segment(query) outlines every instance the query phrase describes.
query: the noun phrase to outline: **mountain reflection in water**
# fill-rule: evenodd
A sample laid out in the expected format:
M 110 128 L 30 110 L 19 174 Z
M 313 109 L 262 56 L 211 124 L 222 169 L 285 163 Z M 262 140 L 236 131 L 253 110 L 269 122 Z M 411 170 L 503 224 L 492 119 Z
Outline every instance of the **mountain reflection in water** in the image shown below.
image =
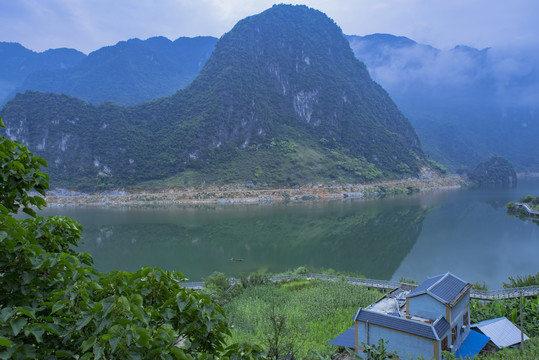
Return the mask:
M 306 265 L 315 268 L 331 268 L 339 271 L 360 273 L 369 278 L 398 280 L 402 277 L 423 281 L 428 276 L 449 271 L 470 282 L 485 281 L 490 288 L 498 288 L 510 276 L 536 273 L 539 269 L 536 256 L 539 252 L 539 226 L 506 215 L 504 204 L 527 194 L 539 194 L 539 179 L 520 180 L 517 189 L 495 190 L 469 190 L 425 193 L 395 198 L 259 205 L 193 206 L 149 208 L 86 208 L 52 207 L 43 211 L 41 215 L 66 215 L 79 221 L 84 227 L 84 243 L 79 250 L 93 254 L 96 267 L 103 272 L 114 269 L 134 271 L 144 265 L 182 271 L 190 280 L 197 281 L 217 270 L 231 276 L 257 271 L 268 272 L 280 272 Z M 244 261 L 230 261 L 231 257 Z

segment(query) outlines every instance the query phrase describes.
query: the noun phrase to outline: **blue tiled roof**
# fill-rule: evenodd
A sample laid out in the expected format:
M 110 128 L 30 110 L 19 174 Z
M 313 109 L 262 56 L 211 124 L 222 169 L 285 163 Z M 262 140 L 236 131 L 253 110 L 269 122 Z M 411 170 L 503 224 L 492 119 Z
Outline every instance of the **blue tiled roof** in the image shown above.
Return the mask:
M 355 326 L 351 327 L 336 338 L 329 342 L 329 344 L 337 346 L 347 347 L 348 348 L 354 348 L 355 346 Z
M 450 328 L 450 324 L 448 323 L 444 317 L 442 317 L 437 320 L 436 320 L 434 324 L 434 328 L 439 338 L 442 339 L 449 329 Z
M 427 279 L 408 294 L 408 296 L 411 296 L 421 294 L 426 292 L 429 287 L 433 285 L 441 279 L 442 279 L 444 275 L 439 275 Z
M 450 273 L 444 274 L 429 278 L 408 294 L 408 296 L 412 296 L 427 293 L 431 295 L 446 304 L 448 304 L 455 300 L 458 296 L 469 284 L 466 282 L 455 276 Z
M 438 340 L 434 327 L 430 324 L 413 320 L 370 311 L 362 309 L 361 308 L 356 317 L 356 320 L 362 322 L 368 322 L 371 324 L 380 326 L 400 331 L 435 340 Z M 443 330 L 442 324 L 439 329 Z

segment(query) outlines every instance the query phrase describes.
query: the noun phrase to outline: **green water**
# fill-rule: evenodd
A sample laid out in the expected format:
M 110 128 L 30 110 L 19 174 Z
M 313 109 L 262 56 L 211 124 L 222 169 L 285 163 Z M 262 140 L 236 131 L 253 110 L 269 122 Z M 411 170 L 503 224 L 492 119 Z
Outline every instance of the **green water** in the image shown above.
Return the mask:
M 46 210 L 42 215 L 66 215 L 79 221 L 84 227 L 84 243 L 80 249 L 93 255 L 96 267 L 103 271 L 118 269 L 133 271 L 144 265 L 182 271 L 191 281 L 199 280 L 217 270 L 232 276 L 255 271 L 279 272 L 305 265 L 361 273 L 369 278 L 388 279 L 410 278 L 422 280 L 429 276 L 449 271 L 468 281 L 484 281 L 492 288 L 497 288 L 510 276 L 539 272 L 539 226 L 505 215 L 505 204 L 525 194 L 539 194 L 539 179 L 522 179 L 516 189 L 494 190 L 470 190 L 426 193 L 396 198 L 259 205 L 196 206 L 145 208 L 52 207 Z M 244 260 L 232 262 L 231 258 Z

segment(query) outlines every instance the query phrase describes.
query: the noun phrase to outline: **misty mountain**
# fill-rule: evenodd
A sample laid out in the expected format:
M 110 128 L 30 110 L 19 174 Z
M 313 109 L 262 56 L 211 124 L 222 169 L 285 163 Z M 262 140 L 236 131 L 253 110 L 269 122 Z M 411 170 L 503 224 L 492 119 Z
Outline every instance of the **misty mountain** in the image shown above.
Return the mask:
M 417 175 L 427 163 L 418 138 L 410 124 L 391 100 L 386 91 L 371 79 L 364 64 L 357 60 L 338 26 L 323 13 L 303 6 L 277 5 L 260 14 L 243 19 L 219 40 L 200 74 L 190 85 L 171 96 L 128 107 L 107 103 L 93 105 L 69 96 L 31 92 L 18 95 L 4 106 L 2 113 L 9 137 L 23 142 L 48 161 L 53 185 L 83 188 L 98 188 L 159 185 L 165 187 L 194 184 L 236 182 L 275 185 L 291 185 L 315 181 L 361 181 Z
M 39 53 L 30 50 L 17 43 L 0 42 L 0 104 L 2 104 L 4 99 L 19 87 L 28 75 L 41 70 L 55 70 L 71 68 L 84 59 L 86 55 L 76 50 L 63 48 L 49 50 Z
M 384 34 L 374 34 L 366 36 L 348 36 L 350 44 L 356 56 L 367 65 L 371 76 L 386 89 L 417 131 L 425 151 L 435 160 L 444 164 L 453 170 L 463 167 L 474 168 L 478 163 L 498 154 L 510 160 L 518 171 L 539 171 L 539 153 L 534 146 L 539 135 L 539 51 L 535 49 L 477 49 L 460 45 L 450 50 L 440 50 L 430 46 L 419 44 L 407 38 Z
M 168 96 L 185 87 L 196 77 L 211 54 L 218 39 L 212 37 L 180 38 L 174 41 L 161 37 L 154 37 L 146 40 L 133 39 L 120 42 L 113 46 L 105 47 L 91 53 L 81 61 L 74 66 L 69 68 L 37 71 L 28 75 L 16 91 L 35 90 L 43 92 L 52 92 L 74 96 L 95 104 L 106 101 L 111 101 L 118 104 L 130 105 L 164 96 Z

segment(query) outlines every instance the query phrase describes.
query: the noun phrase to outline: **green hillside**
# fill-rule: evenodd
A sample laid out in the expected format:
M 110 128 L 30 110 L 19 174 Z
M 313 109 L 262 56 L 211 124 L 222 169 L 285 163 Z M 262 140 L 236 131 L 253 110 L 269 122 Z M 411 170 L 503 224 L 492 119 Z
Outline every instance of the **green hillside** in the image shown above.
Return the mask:
M 10 136 L 28 144 L 33 151 L 47 159 L 53 185 L 86 189 L 142 186 L 149 180 L 167 186 L 216 183 L 250 183 L 262 185 L 292 185 L 314 181 L 361 181 L 417 175 L 425 160 L 417 135 L 384 90 L 371 80 L 364 65 L 356 59 L 340 28 L 323 13 L 303 6 L 277 5 L 260 14 L 242 20 L 216 44 L 215 50 L 197 78 L 186 88 L 171 96 L 129 107 L 123 107 L 107 103 L 95 106 L 67 96 L 32 92 L 17 96 L 4 107 L 2 113 Z

